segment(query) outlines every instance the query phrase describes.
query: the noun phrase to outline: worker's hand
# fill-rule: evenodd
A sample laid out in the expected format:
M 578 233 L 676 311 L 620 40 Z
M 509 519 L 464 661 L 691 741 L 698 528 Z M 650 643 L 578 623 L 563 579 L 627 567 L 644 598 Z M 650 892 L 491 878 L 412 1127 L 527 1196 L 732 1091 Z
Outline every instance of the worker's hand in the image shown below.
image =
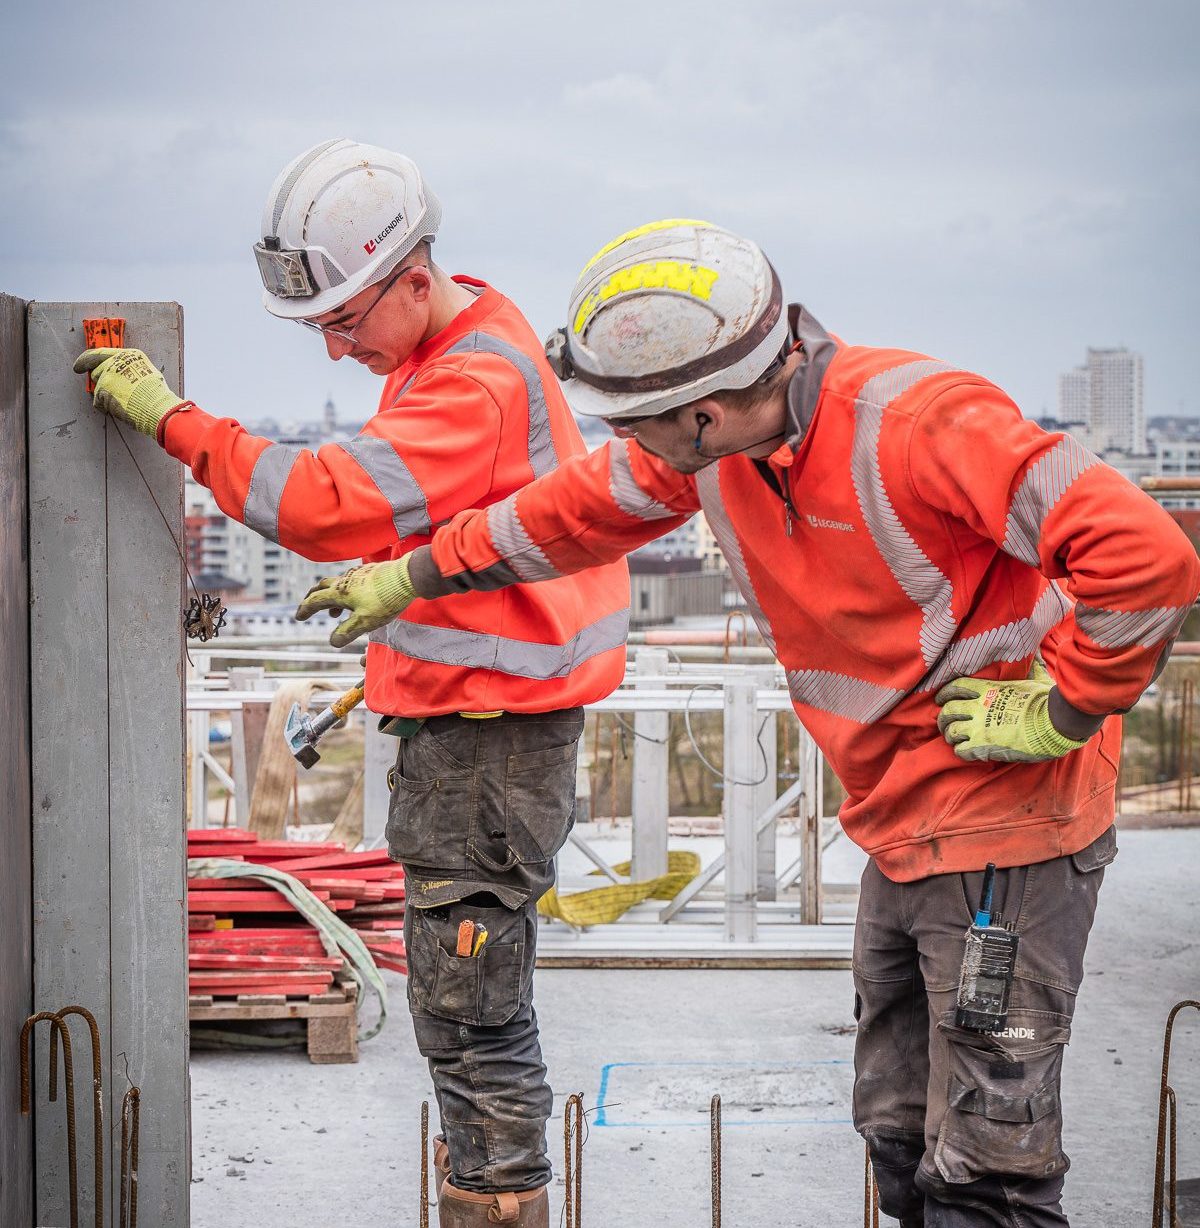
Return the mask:
M 1066 737 L 1055 728 L 1049 717 L 1049 701 L 1054 682 L 1036 659 L 1027 680 L 1006 682 L 962 676 L 943 687 L 934 698 L 942 710 L 938 717 L 938 727 L 961 759 L 973 761 L 1034 762 L 1058 758 L 1086 744 Z
M 94 407 L 132 425 L 140 432 L 154 438 L 160 421 L 169 410 L 181 403 L 182 398 L 170 389 L 161 373 L 141 350 L 134 349 L 95 348 L 84 351 L 74 362 L 73 369 L 79 375 L 90 371 L 95 382 Z
M 340 622 L 330 637 L 330 644 L 339 649 L 360 636 L 386 624 L 404 610 L 415 598 L 408 567 L 409 555 L 396 560 L 366 564 L 353 568 L 338 576 L 324 578 L 311 588 L 297 609 L 295 617 L 303 622 L 320 610 L 328 610 L 335 619 L 346 609 L 351 616 Z

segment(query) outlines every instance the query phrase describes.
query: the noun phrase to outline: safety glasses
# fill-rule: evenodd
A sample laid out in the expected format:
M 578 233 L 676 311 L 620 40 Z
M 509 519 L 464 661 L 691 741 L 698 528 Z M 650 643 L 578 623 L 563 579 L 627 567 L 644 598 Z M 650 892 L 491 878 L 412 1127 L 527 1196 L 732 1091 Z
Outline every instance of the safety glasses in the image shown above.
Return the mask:
M 381 291 L 368 307 L 353 324 L 339 327 L 326 326 L 310 319 L 297 319 L 297 323 L 324 336 L 330 336 L 348 344 L 354 344 L 356 339 L 355 335 L 372 312 L 388 293 L 394 284 L 403 276 L 414 269 L 428 267 L 422 264 L 413 264 L 400 269 L 393 273 L 384 284 Z

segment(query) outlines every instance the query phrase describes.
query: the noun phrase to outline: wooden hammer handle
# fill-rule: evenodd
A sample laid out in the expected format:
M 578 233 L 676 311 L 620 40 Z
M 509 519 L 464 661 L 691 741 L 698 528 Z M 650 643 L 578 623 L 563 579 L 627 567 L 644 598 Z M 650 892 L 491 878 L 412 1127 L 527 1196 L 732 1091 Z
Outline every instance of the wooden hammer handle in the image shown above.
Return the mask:
M 365 693 L 364 684 L 361 683 L 335 701 L 331 706 L 331 710 L 339 720 L 344 719 L 350 711 L 362 701 Z

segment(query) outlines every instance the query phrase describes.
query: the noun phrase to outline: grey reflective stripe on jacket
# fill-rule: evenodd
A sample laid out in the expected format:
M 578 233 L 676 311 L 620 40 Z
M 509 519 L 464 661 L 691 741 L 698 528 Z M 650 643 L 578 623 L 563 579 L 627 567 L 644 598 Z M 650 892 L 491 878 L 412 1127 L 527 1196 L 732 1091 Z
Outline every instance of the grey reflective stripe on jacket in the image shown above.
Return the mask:
M 822 670 L 792 670 L 787 672 L 789 692 L 793 701 L 863 724 L 872 723 L 887 713 L 904 695 L 904 691 L 879 685 L 860 678 Z
M 414 535 L 427 535 L 433 532 L 425 494 L 409 468 L 392 444 L 380 437 L 361 434 L 346 444 L 335 445 L 357 462 L 372 480 L 392 509 L 394 526 L 399 540 Z
M 243 509 L 243 521 L 251 529 L 272 541 L 279 542 L 279 520 L 281 499 L 288 478 L 303 449 L 294 445 L 270 444 L 259 456 L 253 469 Z
M 384 438 L 362 433 L 349 443 L 325 445 L 340 449 L 364 470 L 390 505 L 397 538 L 432 533 L 426 496 L 395 447 Z M 474 352 L 495 354 L 512 364 L 524 381 L 528 403 L 528 462 L 535 478 L 556 469 L 558 463 L 543 380 L 533 359 L 505 340 L 477 330 L 464 336 L 447 350 L 447 354 Z M 253 469 L 242 516 L 248 527 L 278 543 L 280 505 L 287 478 L 303 449 L 294 445 L 271 444 L 261 453 Z M 391 406 L 395 409 L 420 375 L 420 371 L 404 383 Z M 521 578 L 547 578 L 541 575 Z
M 477 329 L 463 337 L 447 350 L 447 354 L 470 352 L 489 353 L 503 358 L 514 366 L 525 382 L 529 411 L 528 442 L 528 458 L 534 477 L 540 477 L 556 468 L 559 462 L 554 443 L 543 380 L 533 359 L 509 342 Z
M 1040 567 L 1039 547 L 1044 519 L 1084 470 L 1102 462 L 1073 438 L 1067 435 L 1030 467 L 1013 497 L 1006 522 L 1006 535 L 1002 547 L 1006 553 L 1034 567 Z
M 697 490 L 707 523 L 729 567 L 736 586 L 742 595 L 766 645 L 775 653 L 776 645 L 770 624 L 761 606 L 742 553 L 741 546 L 721 495 L 719 473 L 721 466 L 718 462 L 702 469 L 695 475 Z
M 638 484 L 633 474 L 629 453 L 629 443 L 627 439 L 618 438 L 609 442 L 610 480 L 610 492 L 614 502 L 620 510 L 628 515 L 647 521 L 691 514 L 678 512 L 655 499 L 644 491 Z
M 488 508 L 486 514 L 488 533 L 498 554 L 522 581 L 533 582 L 557 578 L 562 574 L 553 566 L 540 548 L 534 543 L 521 521 L 516 506 L 517 492 Z
M 1055 584 L 1051 583 L 1038 600 L 1029 616 L 952 642 L 939 662 L 917 689 L 922 691 L 935 690 L 957 677 L 972 675 L 985 666 L 999 662 L 1016 662 L 1034 654 L 1047 633 L 1065 617 L 1070 608 L 1070 602 Z
M 1087 606 L 1081 603 L 1075 606 L 1076 625 L 1095 643 L 1103 648 L 1123 648 L 1133 646 L 1148 648 L 1171 639 L 1178 633 L 1191 609 L 1190 605 L 1134 611 L 1115 611 Z
M 926 666 L 932 666 L 949 644 L 956 630 L 951 608 L 953 589 L 950 581 L 921 549 L 897 515 L 882 478 L 878 452 L 884 410 L 891 402 L 927 377 L 955 369 L 948 364 L 934 360 L 917 360 L 898 365 L 867 380 L 856 397 L 851 466 L 855 492 L 872 541 L 902 590 L 922 611 L 920 647 Z
M 538 643 L 457 629 L 395 620 L 368 637 L 414 659 L 457 667 L 490 670 L 536 680 L 547 680 L 566 676 L 591 658 L 624 645 L 628 634 L 629 610 L 625 608 L 605 616 L 586 627 L 563 645 Z

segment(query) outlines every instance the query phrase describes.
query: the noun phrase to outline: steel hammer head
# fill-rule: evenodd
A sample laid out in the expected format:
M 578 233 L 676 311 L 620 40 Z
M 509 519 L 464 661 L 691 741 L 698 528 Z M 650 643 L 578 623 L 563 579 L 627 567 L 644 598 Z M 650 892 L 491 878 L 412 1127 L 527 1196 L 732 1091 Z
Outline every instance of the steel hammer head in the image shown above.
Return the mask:
M 314 745 L 316 739 L 310 718 L 301 711 L 300 705 L 297 703 L 292 705 L 285 724 L 284 736 L 290 751 L 299 764 L 307 770 L 312 768 L 319 760 L 320 756 Z

